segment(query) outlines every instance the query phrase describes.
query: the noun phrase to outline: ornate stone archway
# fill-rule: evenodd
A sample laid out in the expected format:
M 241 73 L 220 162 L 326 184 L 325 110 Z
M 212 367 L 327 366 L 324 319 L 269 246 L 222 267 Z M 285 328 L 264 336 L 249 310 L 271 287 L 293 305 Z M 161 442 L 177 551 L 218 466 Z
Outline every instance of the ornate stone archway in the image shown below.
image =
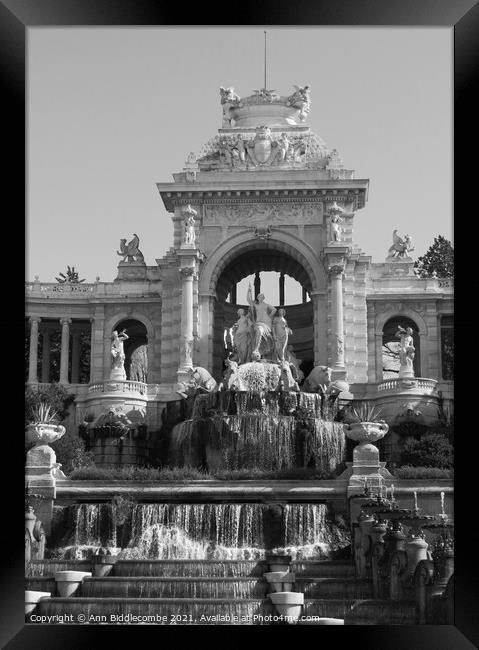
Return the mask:
M 199 365 L 209 368 L 213 368 L 214 316 L 214 310 L 215 302 L 218 298 L 218 282 L 226 268 L 233 263 L 235 259 L 247 253 L 261 250 L 272 251 L 295 261 L 304 273 L 304 278 L 313 303 L 314 353 L 315 360 L 319 359 L 320 349 L 318 319 L 318 313 L 320 298 L 325 299 L 320 303 L 324 315 L 325 307 L 327 277 L 323 266 L 319 257 L 312 247 L 295 235 L 276 228 L 270 237 L 263 239 L 251 236 L 251 232 L 243 232 L 233 235 L 222 242 L 208 258 L 201 269 L 198 285 L 198 338 L 196 351 Z

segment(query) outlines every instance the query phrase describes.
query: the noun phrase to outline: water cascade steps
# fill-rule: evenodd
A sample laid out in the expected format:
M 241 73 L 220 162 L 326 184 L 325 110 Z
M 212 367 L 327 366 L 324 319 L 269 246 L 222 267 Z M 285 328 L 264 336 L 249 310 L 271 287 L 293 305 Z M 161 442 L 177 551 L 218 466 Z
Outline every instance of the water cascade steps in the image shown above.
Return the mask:
M 26 589 L 49 591 L 54 595 L 39 602 L 34 614 L 47 616 L 71 614 L 74 622 L 81 615 L 85 616 L 85 623 L 97 624 L 134 623 L 183 624 L 271 624 L 272 618 L 276 613 L 267 596 L 269 586 L 262 575 L 268 570 L 265 561 L 167 560 L 117 560 L 109 576 L 85 578 L 78 592 L 70 598 L 58 598 L 54 577 L 55 570 L 92 570 L 91 561 L 32 561 L 26 583 Z M 291 570 L 296 576 L 295 591 L 305 593 L 304 617 L 347 618 L 354 607 L 361 607 L 361 625 L 368 617 L 368 611 L 376 612 L 381 603 L 372 600 L 371 581 L 354 578 L 354 569 L 351 563 L 338 561 L 310 561 L 292 562 Z M 414 613 L 400 604 L 395 619 L 414 623 Z M 387 605 L 382 607 L 382 615 L 387 617 Z

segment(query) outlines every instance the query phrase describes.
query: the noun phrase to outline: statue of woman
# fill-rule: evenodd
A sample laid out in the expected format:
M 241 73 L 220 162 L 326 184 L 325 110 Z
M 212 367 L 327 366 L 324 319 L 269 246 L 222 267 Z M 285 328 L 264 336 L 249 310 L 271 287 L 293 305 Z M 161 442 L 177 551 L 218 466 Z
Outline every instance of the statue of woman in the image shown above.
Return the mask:
M 195 220 L 194 215 L 190 213 L 185 217 L 184 226 L 184 233 L 183 244 L 189 246 L 193 246 L 195 243 L 196 234 L 195 236 Z
M 238 364 L 242 364 L 250 361 L 252 341 L 251 340 L 251 328 L 253 323 L 249 316 L 250 315 L 245 315 L 244 309 L 239 308 L 237 312 L 238 316 L 238 320 L 233 327 L 233 343 L 237 356 Z
M 111 356 L 111 364 L 112 362 L 111 370 L 116 372 L 121 371 L 125 374 L 124 368 L 124 364 L 125 358 L 123 341 L 129 338 L 124 329 L 120 333 L 116 330 L 112 333 Z
M 247 300 L 250 306 L 250 310 L 253 322 L 253 347 L 251 356 L 253 361 L 259 361 L 263 355 L 270 355 L 274 344 L 272 334 L 272 319 L 277 309 L 265 302 L 265 298 L 264 294 L 259 294 L 256 300 L 253 300 L 252 288 L 250 283 L 247 294 Z
M 280 308 L 273 320 L 273 333 L 275 354 L 278 361 L 285 361 L 285 352 L 289 335 L 292 335 L 292 331 L 288 326 L 285 316 L 285 309 Z
M 398 330 L 395 335 L 400 339 L 399 357 L 400 363 L 400 367 L 399 374 L 406 374 L 414 376 L 413 365 L 413 361 L 415 354 L 415 349 L 413 341 L 413 331 L 411 327 L 404 328 L 398 325 Z

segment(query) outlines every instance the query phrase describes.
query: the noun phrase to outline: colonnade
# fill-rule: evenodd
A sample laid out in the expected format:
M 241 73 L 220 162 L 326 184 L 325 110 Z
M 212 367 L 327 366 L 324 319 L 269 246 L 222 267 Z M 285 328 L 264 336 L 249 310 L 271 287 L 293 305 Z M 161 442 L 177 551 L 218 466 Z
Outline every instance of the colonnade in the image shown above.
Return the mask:
M 285 273 L 281 272 L 278 279 L 279 285 L 279 305 L 284 307 L 285 303 Z M 261 279 L 260 272 L 256 272 L 254 276 L 254 293 L 256 299 L 260 292 L 261 294 Z M 237 284 L 233 284 L 230 289 L 230 302 L 233 304 L 237 304 Z M 302 302 L 306 303 L 308 299 L 308 293 L 306 289 L 302 286 Z
M 29 364 L 28 383 L 50 382 L 50 370 L 51 336 L 57 325 L 52 320 L 44 321 L 38 316 L 29 317 L 30 329 Z M 78 384 L 80 377 L 80 336 L 85 327 L 79 327 L 79 322 L 75 323 L 71 318 L 65 317 L 59 319 L 61 330 L 60 367 L 59 384 Z M 41 376 L 38 376 L 38 348 L 40 334 L 42 341 Z M 71 339 L 71 383 L 69 376 L 70 354 L 70 337 Z

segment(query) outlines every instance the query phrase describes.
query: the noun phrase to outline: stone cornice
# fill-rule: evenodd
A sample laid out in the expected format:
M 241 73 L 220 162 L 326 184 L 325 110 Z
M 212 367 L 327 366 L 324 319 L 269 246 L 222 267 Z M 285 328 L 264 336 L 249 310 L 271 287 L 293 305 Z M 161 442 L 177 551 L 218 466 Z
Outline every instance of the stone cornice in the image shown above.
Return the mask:
M 176 206 L 184 206 L 190 203 L 194 205 L 206 203 L 229 203 L 250 201 L 275 202 L 279 200 L 285 202 L 300 201 L 339 201 L 343 203 L 354 202 L 354 210 L 364 207 L 367 196 L 368 180 L 346 180 L 344 181 L 325 181 L 299 182 L 289 181 L 278 183 L 268 181 L 268 187 L 255 187 L 254 181 L 248 188 L 238 186 L 234 187 L 234 183 L 228 182 L 226 189 L 223 183 L 219 182 L 209 187 L 192 188 L 191 184 L 184 186 L 172 183 L 156 184 L 166 208 L 169 212 L 173 212 Z M 291 186 L 285 189 L 284 184 Z

